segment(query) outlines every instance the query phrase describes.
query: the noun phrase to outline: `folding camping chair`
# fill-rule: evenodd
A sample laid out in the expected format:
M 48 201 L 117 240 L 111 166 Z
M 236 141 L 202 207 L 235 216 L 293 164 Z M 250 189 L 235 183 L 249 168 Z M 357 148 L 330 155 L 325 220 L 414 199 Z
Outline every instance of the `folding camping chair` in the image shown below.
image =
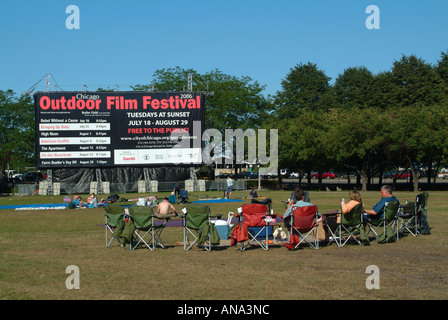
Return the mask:
M 124 244 L 120 240 L 114 236 L 114 232 L 116 228 L 120 225 L 124 218 L 124 214 L 123 207 L 115 205 L 106 205 L 105 208 L 105 218 L 106 240 L 106 247 L 110 247 L 110 246 L 114 240 L 117 240 L 124 249 Z M 110 238 L 108 237 L 110 232 Z
M 359 232 L 360 235 L 365 232 L 363 222 L 363 204 L 359 203 L 349 212 L 345 214 L 341 214 L 341 218 L 339 223 L 337 227 L 337 235 L 335 238 L 338 247 L 342 247 L 351 239 L 355 240 L 359 245 L 363 245 L 362 241 L 356 237 Z
M 290 249 L 296 249 L 301 243 L 305 243 L 314 248 L 315 249 L 319 249 L 318 226 L 318 213 L 317 206 L 309 206 L 303 207 L 293 206 L 290 224 L 290 237 L 299 236 L 299 241 L 294 242 L 295 246 Z M 307 239 L 312 236 L 315 240 L 310 241 Z
M 429 193 L 427 192 L 423 192 L 421 198 L 421 202 L 420 200 L 417 213 L 417 217 L 418 229 L 420 234 L 426 235 L 430 234 L 430 231 L 431 227 L 429 226 L 428 219 L 428 207 L 427 209 Z
M 237 223 L 242 223 L 246 225 L 248 230 L 248 241 L 245 245 L 243 244 L 240 249 L 243 251 L 250 245 L 254 242 L 258 244 L 267 252 L 269 245 L 269 230 L 272 230 L 272 226 L 269 225 L 270 223 L 266 221 L 268 214 L 268 208 L 265 204 L 252 203 L 243 205 L 238 209 L 239 215 L 238 214 L 239 222 Z M 258 240 L 259 236 L 260 239 L 264 238 L 264 240 Z
M 131 243 L 131 250 L 135 250 L 139 245 L 144 245 L 152 251 L 159 245 L 160 247 L 165 248 L 163 244 L 160 239 L 163 231 L 166 224 L 170 218 L 168 217 L 159 217 L 153 214 L 153 207 L 132 206 L 134 207 L 124 208 L 125 212 L 129 213 L 135 227 L 133 239 Z M 160 223 L 155 223 L 160 220 Z
M 180 190 L 180 203 L 183 204 L 187 204 L 188 202 L 188 191 L 186 190 Z
M 366 220 L 366 224 L 369 229 L 367 234 L 368 236 L 371 231 L 374 235 L 378 242 L 390 242 L 392 234 L 395 234 L 395 240 L 398 241 L 399 237 L 399 231 L 397 214 L 399 206 L 399 203 L 395 201 L 391 202 L 386 202 L 384 209 L 383 219 L 371 220 Z M 383 233 L 379 235 L 378 231 L 379 227 L 383 229 Z
M 251 203 L 256 204 L 261 204 L 267 206 L 267 213 L 270 213 L 272 208 L 272 200 L 269 198 L 267 198 L 263 200 L 259 200 L 253 199 L 252 198 Z
M 211 218 L 218 218 L 215 216 L 211 216 L 210 208 L 208 205 L 196 204 L 191 204 L 186 206 L 182 209 L 183 231 L 183 239 L 184 251 L 187 251 L 197 244 L 201 247 L 203 246 L 207 251 L 211 251 L 212 245 L 219 244 L 219 236 L 216 229 L 212 223 Z M 191 237 L 194 241 L 189 241 Z
M 417 194 L 415 202 L 408 202 L 404 205 L 400 205 L 397 215 L 400 224 L 399 233 L 401 234 L 407 231 L 415 237 L 422 232 L 420 232 L 422 225 L 421 221 L 424 219 L 427 225 L 427 204 L 428 192 Z

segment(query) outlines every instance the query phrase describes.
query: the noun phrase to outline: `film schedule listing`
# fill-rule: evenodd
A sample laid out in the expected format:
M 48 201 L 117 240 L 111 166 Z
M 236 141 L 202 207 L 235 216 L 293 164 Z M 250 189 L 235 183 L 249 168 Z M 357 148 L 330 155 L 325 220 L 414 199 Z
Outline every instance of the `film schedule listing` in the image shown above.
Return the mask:
M 62 120 L 65 122 L 55 122 L 53 118 L 51 123 L 41 119 L 38 127 L 39 131 L 40 160 L 42 165 L 85 165 L 89 166 L 94 165 L 109 165 L 112 161 L 111 140 L 110 133 L 111 127 L 110 123 L 105 120 L 93 123 L 76 120 Z

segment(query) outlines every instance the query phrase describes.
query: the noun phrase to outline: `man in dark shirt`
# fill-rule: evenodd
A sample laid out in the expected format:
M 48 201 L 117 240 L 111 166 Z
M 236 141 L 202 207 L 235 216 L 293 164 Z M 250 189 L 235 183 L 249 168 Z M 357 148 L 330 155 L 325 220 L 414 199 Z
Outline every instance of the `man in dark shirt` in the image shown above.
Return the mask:
M 384 216 L 384 208 L 386 203 L 389 202 L 399 202 L 397 198 L 396 197 L 392 195 L 392 190 L 390 186 L 386 185 L 381 188 L 381 195 L 382 199 L 371 209 L 366 209 L 364 215 L 364 219 L 369 220 L 378 220 L 383 218 Z

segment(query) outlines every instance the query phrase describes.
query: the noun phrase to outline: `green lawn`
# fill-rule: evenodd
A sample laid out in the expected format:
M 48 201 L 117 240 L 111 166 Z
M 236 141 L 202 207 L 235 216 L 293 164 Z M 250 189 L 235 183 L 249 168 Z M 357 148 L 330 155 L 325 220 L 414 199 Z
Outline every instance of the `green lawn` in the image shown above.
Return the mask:
M 105 248 L 105 229 L 100 225 L 104 223 L 104 209 L 90 209 L 30 211 L 1 210 L 0 239 L 0 299 L 14 300 L 23 299 L 168 299 L 218 300 L 267 299 L 448 299 L 448 230 L 448 192 L 429 192 L 429 222 L 432 228 L 430 235 L 415 237 L 407 235 L 396 243 L 380 244 L 373 240 L 369 246 L 348 245 L 339 249 L 335 244 L 315 250 L 309 247 L 290 252 L 282 245 L 271 246 L 267 252 L 258 247 L 242 252 L 235 247 L 225 247 L 215 251 L 207 252 L 194 248 L 186 253 L 177 242 L 182 240 L 182 228 L 165 228 L 162 240 L 168 249 L 125 251 L 117 245 Z M 334 192 L 310 192 L 311 201 L 323 212 L 338 208 L 340 197 L 348 198 L 348 192 Z M 0 197 L 0 205 L 43 203 L 62 203 L 64 196 L 33 196 L 27 197 Z M 282 201 L 289 197 L 290 191 L 260 191 L 259 195 L 272 197 L 274 211 L 283 214 L 285 209 Z M 76 265 L 80 272 L 80 290 L 70 290 L 66 288 L 66 267 Z M 380 274 L 380 289 L 366 289 L 367 276 L 366 268 L 371 265 L 378 266 Z M 212 213 L 226 215 L 230 211 L 236 212 L 240 202 L 220 204 L 211 204 Z M 371 208 L 380 198 L 379 192 L 362 192 L 365 208 Z M 190 193 L 190 201 L 205 197 L 221 197 L 223 192 Z M 401 202 L 415 199 L 416 193 L 406 192 L 395 192 Z M 240 192 L 233 193 L 234 198 L 248 196 L 248 191 Z M 138 198 L 138 194 L 125 194 L 127 199 Z

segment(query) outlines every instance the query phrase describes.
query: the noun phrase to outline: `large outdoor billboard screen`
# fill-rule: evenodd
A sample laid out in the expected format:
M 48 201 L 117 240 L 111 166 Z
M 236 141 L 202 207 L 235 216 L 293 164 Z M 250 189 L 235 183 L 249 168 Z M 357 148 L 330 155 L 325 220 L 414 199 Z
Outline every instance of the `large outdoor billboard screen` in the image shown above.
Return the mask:
M 36 116 L 36 164 L 38 168 L 93 167 L 138 166 L 150 166 L 182 164 L 188 165 L 201 163 L 202 134 L 204 117 L 204 94 L 191 92 L 39 92 L 34 95 Z

